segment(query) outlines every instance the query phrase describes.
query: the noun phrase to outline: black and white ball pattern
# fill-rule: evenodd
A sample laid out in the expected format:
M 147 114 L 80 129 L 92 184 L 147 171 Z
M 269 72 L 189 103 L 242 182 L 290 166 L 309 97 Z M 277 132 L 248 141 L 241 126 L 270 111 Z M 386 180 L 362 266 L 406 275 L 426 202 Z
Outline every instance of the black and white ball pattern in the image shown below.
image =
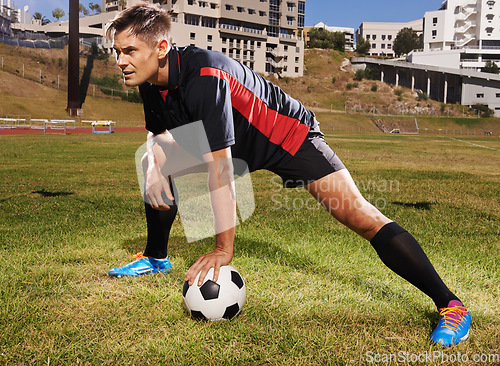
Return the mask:
M 186 281 L 183 287 L 183 297 L 184 303 L 193 318 L 215 321 L 226 320 L 230 320 L 240 313 L 246 299 L 246 287 L 242 277 L 234 267 L 228 265 L 221 266 L 218 281 L 213 283 L 213 267 L 208 273 L 201 288 L 197 286 L 199 275 L 195 279 L 194 284 L 190 286 Z

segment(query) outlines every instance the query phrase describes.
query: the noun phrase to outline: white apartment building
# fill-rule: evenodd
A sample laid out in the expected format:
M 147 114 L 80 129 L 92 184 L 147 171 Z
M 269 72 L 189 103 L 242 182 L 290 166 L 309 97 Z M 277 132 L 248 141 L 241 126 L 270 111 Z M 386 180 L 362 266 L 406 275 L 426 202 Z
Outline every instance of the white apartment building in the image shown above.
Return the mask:
M 301 36 L 296 36 L 304 29 L 305 7 L 305 1 L 293 0 L 247 0 L 243 2 L 239 0 L 167 0 L 162 2 L 162 7 L 172 12 L 172 31 L 175 44 L 181 46 L 192 45 L 206 49 L 218 51 L 241 62 L 252 69 L 262 74 L 277 74 L 281 76 L 298 77 L 303 75 L 304 67 L 304 43 Z M 101 8 L 112 12 L 134 4 L 140 0 L 118 0 L 108 3 L 104 0 Z M 105 42 L 104 48 L 111 46 Z M 156 0 L 152 2 L 161 2 Z
M 394 57 L 395 55 L 393 49 L 393 43 L 399 31 L 405 28 L 410 28 L 414 30 L 420 35 L 423 31 L 423 18 L 406 23 L 374 22 L 363 22 L 357 30 L 356 33 L 356 39 L 358 43 L 361 38 L 369 39 L 371 46 L 371 48 L 367 55 L 376 56 L 381 56 Z
M 424 19 L 424 49 L 412 52 L 408 57 L 408 61 L 412 63 L 473 70 L 480 71 L 485 65 L 488 60 L 495 62 L 500 66 L 500 0 L 449 0 L 444 2 L 439 10 L 426 12 Z
M 350 51 L 354 51 L 354 28 L 343 27 L 329 26 L 322 22 L 321 22 L 311 27 L 307 27 L 303 30 L 307 33 L 312 28 L 324 29 L 330 32 L 339 32 L 344 33 L 346 42 L 345 45 L 345 49 Z M 308 36 L 306 35 L 305 39 L 307 40 Z M 306 43 L 309 44 L 309 42 Z

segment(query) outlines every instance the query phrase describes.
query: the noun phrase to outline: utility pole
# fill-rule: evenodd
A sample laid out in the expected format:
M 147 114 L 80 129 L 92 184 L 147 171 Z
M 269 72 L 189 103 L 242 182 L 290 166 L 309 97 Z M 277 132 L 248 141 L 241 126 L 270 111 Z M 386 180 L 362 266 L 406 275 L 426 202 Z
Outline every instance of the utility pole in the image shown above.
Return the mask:
M 82 114 L 79 95 L 79 0 L 69 0 L 69 36 L 68 59 L 68 102 L 66 110 L 67 110 L 70 116 L 78 116 Z

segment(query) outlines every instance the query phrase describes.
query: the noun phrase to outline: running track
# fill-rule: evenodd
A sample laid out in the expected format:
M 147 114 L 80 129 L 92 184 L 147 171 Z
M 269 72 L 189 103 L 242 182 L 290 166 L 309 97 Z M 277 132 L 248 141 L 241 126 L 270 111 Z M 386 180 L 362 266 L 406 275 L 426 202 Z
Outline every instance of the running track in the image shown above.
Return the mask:
M 43 129 L 19 128 L 0 128 L 0 136 L 9 135 L 17 135 L 36 134 L 43 135 L 44 132 Z M 67 128 L 67 135 L 76 134 L 92 134 L 92 127 L 78 127 L 76 128 Z M 138 131 L 142 131 L 146 132 L 146 129 L 143 127 L 114 127 L 113 129 L 116 133 L 123 132 Z M 50 132 L 50 134 L 62 134 L 62 131 L 58 130 L 57 132 Z

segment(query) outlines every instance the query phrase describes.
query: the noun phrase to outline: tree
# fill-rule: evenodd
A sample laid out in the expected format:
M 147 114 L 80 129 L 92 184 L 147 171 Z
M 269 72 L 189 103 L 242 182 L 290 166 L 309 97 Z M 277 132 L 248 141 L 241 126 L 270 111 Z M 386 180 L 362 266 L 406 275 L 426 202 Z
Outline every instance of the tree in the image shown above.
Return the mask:
M 371 49 L 371 45 L 369 40 L 362 37 L 358 40 L 356 47 L 356 52 L 360 55 L 366 55 L 369 51 Z
M 38 20 L 40 21 L 42 25 L 46 25 L 50 23 L 50 20 L 48 19 L 39 12 L 35 12 L 33 16 L 33 19 Z
M 89 4 L 89 9 L 95 13 L 96 14 L 100 14 L 102 11 L 101 6 L 99 4 L 95 4 L 91 2 Z
M 481 71 L 483 72 L 495 74 L 500 74 L 500 70 L 497 64 L 494 62 L 490 60 L 489 59 L 486 63 L 485 67 L 483 67 Z
M 331 32 L 325 29 L 321 28 L 314 28 L 309 32 L 310 42 L 309 47 L 313 48 L 336 49 L 334 50 L 345 51 L 345 37 L 344 33 L 340 32 Z
M 418 35 L 416 31 L 411 28 L 403 28 L 397 35 L 393 45 L 393 49 L 396 55 L 396 56 L 405 55 L 412 51 L 412 50 L 419 49 L 423 48 L 423 43 L 421 39 Z
M 52 11 L 52 15 L 57 21 L 61 18 L 65 16 L 65 12 L 64 10 L 60 8 L 57 8 Z
M 80 2 L 79 7 L 79 14 L 80 12 L 83 16 L 87 16 L 89 14 L 89 10 L 82 4 Z

